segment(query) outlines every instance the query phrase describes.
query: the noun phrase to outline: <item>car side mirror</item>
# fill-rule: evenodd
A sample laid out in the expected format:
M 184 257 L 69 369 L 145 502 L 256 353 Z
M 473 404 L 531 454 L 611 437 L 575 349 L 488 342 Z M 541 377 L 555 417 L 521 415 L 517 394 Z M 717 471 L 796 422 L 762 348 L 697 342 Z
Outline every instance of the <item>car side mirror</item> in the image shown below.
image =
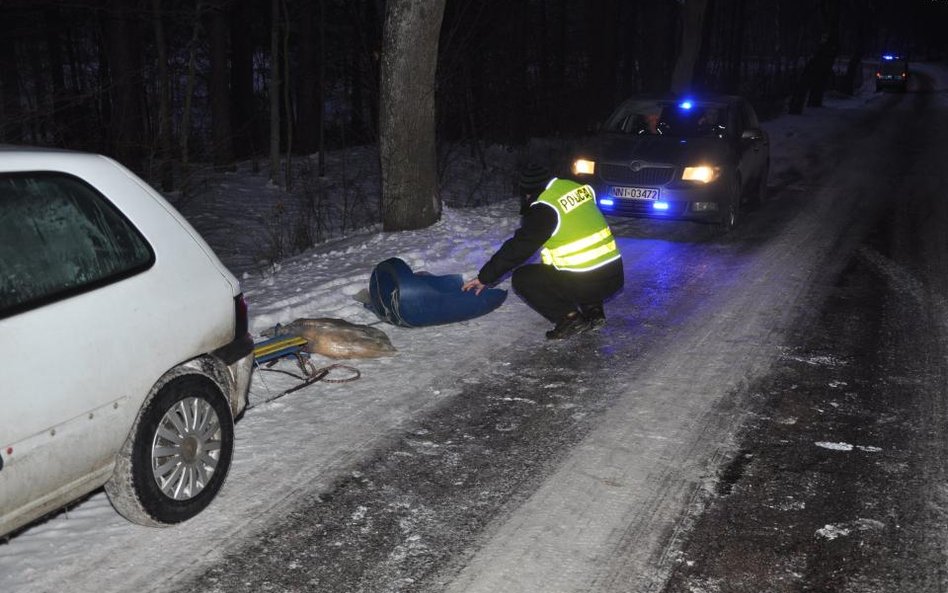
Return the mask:
M 742 140 L 750 140 L 755 141 L 763 139 L 763 133 L 761 129 L 754 128 L 744 130 L 741 136 Z

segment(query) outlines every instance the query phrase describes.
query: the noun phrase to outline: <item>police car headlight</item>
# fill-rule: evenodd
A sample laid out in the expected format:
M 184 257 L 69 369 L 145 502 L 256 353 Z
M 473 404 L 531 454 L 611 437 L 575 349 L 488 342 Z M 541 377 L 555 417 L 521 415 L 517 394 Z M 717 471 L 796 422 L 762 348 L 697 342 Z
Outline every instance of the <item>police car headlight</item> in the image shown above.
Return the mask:
M 572 171 L 574 175 L 592 175 L 595 171 L 595 162 L 587 159 L 577 159 L 573 162 Z
M 685 167 L 682 174 L 682 179 L 686 181 L 695 181 L 703 183 L 708 183 L 713 181 L 719 177 L 720 173 L 720 167 L 702 166 L 697 166 L 695 167 Z

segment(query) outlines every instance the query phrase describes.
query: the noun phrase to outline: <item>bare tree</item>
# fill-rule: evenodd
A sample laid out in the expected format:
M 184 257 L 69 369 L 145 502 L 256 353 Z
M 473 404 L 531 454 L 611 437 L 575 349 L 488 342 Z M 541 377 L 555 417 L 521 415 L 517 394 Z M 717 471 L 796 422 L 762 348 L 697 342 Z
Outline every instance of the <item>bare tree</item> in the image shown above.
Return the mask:
M 225 4 L 218 0 L 209 5 L 210 70 L 208 84 L 208 88 L 212 121 L 212 152 L 214 165 L 219 168 L 233 168 L 234 157 L 232 124 L 230 106 L 228 43 L 229 36 L 227 15 L 225 11 Z
M 109 0 L 106 14 L 109 69 L 111 83 L 109 87 L 109 102 L 111 106 L 111 119 L 109 127 L 112 148 L 116 157 L 131 168 L 141 170 L 146 143 L 143 139 L 145 131 L 142 111 L 143 93 L 143 63 L 141 57 L 140 21 L 136 19 L 140 7 L 138 2 L 124 2 L 120 0 Z
M 439 38 L 446 0 L 389 0 L 386 4 L 381 71 L 379 141 L 382 187 L 382 205 L 383 229 L 387 231 L 408 230 L 427 227 L 440 219 L 442 207 L 437 185 L 437 166 L 435 132 L 435 83 Z
M 673 31 L 678 9 L 676 3 L 659 0 L 643 0 L 637 3 L 638 7 L 635 37 L 635 52 L 638 64 L 637 73 L 639 80 L 639 90 L 646 92 L 663 92 L 669 90 L 671 70 L 673 66 L 672 57 L 675 51 L 674 38 L 668 32 Z
M 299 150 L 305 153 L 311 153 L 319 149 L 320 128 L 322 123 L 320 116 L 322 104 L 321 90 L 319 83 L 323 74 L 321 60 L 322 56 L 319 47 L 322 42 L 319 32 L 316 11 L 323 12 L 322 0 L 318 2 L 304 2 L 300 5 L 298 18 L 296 21 L 299 28 L 299 64 L 297 137 L 295 142 Z
M 615 0 L 597 0 L 587 3 L 589 30 L 585 37 L 590 46 L 589 68 L 590 88 L 594 90 L 589 95 L 585 110 L 591 111 L 597 117 L 603 117 L 610 112 L 618 100 L 616 73 L 618 66 L 618 39 L 619 31 L 615 24 L 619 19 L 619 3 Z
M 254 75 L 253 62 L 254 52 L 253 27 L 254 15 L 250 0 L 234 0 L 228 7 L 230 19 L 230 88 L 232 129 L 234 133 L 234 148 L 236 157 L 256 156 L 262 147 L 257 134 L 257 122 L 261 120 L 262 115 L 255 109 L 254 96 Z
M 201 29 L 201 17 L 204 10 L 204 2 L 198 1 L 195 6 L 195 15 L 191 37 L 188 49 L 188 61 L 182 118 L 179 134 L 181 166 L 186 179 L 187 171 L 190 162 L 189 143 L 191 123 L 192 104 L 196 79 L 197 48 Z
M 280 0 L 271 0 L 270 76 L 268 89 L 270 110 L 269 179 L 279 186 L 280 176 L 280 76 L 279 72 L 280 38 Z
M 282 85 L 283 93 L 284 108 L 286 115 L 285 120 L 286 138 L 285 142 L 286 148 L 284 171 L 284 187 L 288 190 L 292 187 L 293 179 L 292 171 L 293 161 L 292 157 L 293 141 L 293 107 L 290 74 L 290 49 L 289 45 L 290 33 L 290 14 L 288 5 L 284 1 L 283 12 L 285 20 L 283 30 L 283 69 L 282 69 L 284 84 Z
M 18 63 L 14 33 L 16 19 L 8 15 L 0 20 L 0 142 L 18 143 L 23 141 L 22 120 L 20 101 L 20 77 L 17 65 Z
M 681 18 L 681 32 L 679 48 L 679 52 L 672 75 L 671 86 L 671 92 L 680 93 L 693 89 L 693 81 L 695 66 L 702 43 L 704 24 L 704 18 L 707 6 L 707 0 L 685 0 Z
M 802 114 L 804 104 L 813 107 L 822 106 L 822 99 L 826 84 L 832 74 L 832 68 L 839 50 L 839 0 L 820 0 L 818 15 L 822 29 L 821 39 L 814 54 L 808 61 L 788 104 L 788 112 L 792 114 Z
M 167 191 L 172 189 L 173 181 L 170 157 L 172 152 L 170 75 L 168 65 L 167 48 L 163 23 L 161 0 L 152 0 L 152 18 L 153 22 L 157 57 L 158 75 L 157 87 L 158 97 L 158 161 L 159 175 L 162 189 Z

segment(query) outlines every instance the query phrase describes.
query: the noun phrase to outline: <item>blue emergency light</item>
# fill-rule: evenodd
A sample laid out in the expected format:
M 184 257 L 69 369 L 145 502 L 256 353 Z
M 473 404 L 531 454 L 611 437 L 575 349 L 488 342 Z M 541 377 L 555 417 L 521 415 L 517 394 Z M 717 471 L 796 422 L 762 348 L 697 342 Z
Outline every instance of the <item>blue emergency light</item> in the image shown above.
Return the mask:
M 680 108 L 687 111 L 692 109 L 693 105 L 692 101 L 688 100 L 684 100 L 679 104 L 679 108 Z
M 667 211 L 669 208 L 669 204 L 666 202 L 655 201 L 657 202 L 653 202 L 652 206 L 654 210 L 663 211 Z
M 601 205 L 610 207 L 614 205 L 614 200 L 610 198 L 600 198 L 599 203 Z

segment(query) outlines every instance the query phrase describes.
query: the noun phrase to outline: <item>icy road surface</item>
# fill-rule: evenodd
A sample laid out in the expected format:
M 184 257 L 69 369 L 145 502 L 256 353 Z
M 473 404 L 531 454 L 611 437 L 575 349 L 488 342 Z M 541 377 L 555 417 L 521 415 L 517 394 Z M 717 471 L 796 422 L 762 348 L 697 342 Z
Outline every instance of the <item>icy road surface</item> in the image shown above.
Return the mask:
M 707 226 L 649 221 L 614 221 L 626 267 L 626 290 L 606 307 L 610 322 L 602 331 L 559 344 L 542 338 L 546 325 L 514 296 L 497 312 L 463 325 L 408 330 L 384 327 L 401 353 L 392 359 L 357 362 L 364 377 L 355 383 L 317 386 L 252 410 L 238 425 L 234 468 L 220 496 L 208 511 L 186 524 L 158 531 L 130 525 L 114 515 L 101 492 L 61 515 L 18 534 L 0 548 L 0 590 L 6 591 L 477 591 L 645 591 L 661 589 L 700 506 L 698 502 L 736 447 L 734 438 L 745 419 L 746 386 L 766 373 L 783 354 L 788 333 L 813 318 L 829 285 L 903 186 L 916 182 L 914 162 L 923 153 L 903 149 L 919 141 L 920 127 L 905 125 L 908 116 L 944 117 L 944 106 L 909 95 L 874 95 L 858 109 L 831 108 L 796 120 L 783 118 L 768 126 L 775 152 L 770 200 L 726 237 Z M 516 222 L 512 207 L 481 212 L 449 212 L 444 223 L 423 232 L 359 237 L 295 258 L 267 276 L 248 275 L 243 282 L 255 309 L 254 331 L 297 316 L 336 316 L 360 323 L 373 321 L 350 300 L 376 261 L 399 254 L 417 269 L 471 274 Z M 279 376 L 260 373 L 253 384 L 256 402 L 287 385 Z M 944 187 L 943 155 L 925 162 L 929 187 Z

